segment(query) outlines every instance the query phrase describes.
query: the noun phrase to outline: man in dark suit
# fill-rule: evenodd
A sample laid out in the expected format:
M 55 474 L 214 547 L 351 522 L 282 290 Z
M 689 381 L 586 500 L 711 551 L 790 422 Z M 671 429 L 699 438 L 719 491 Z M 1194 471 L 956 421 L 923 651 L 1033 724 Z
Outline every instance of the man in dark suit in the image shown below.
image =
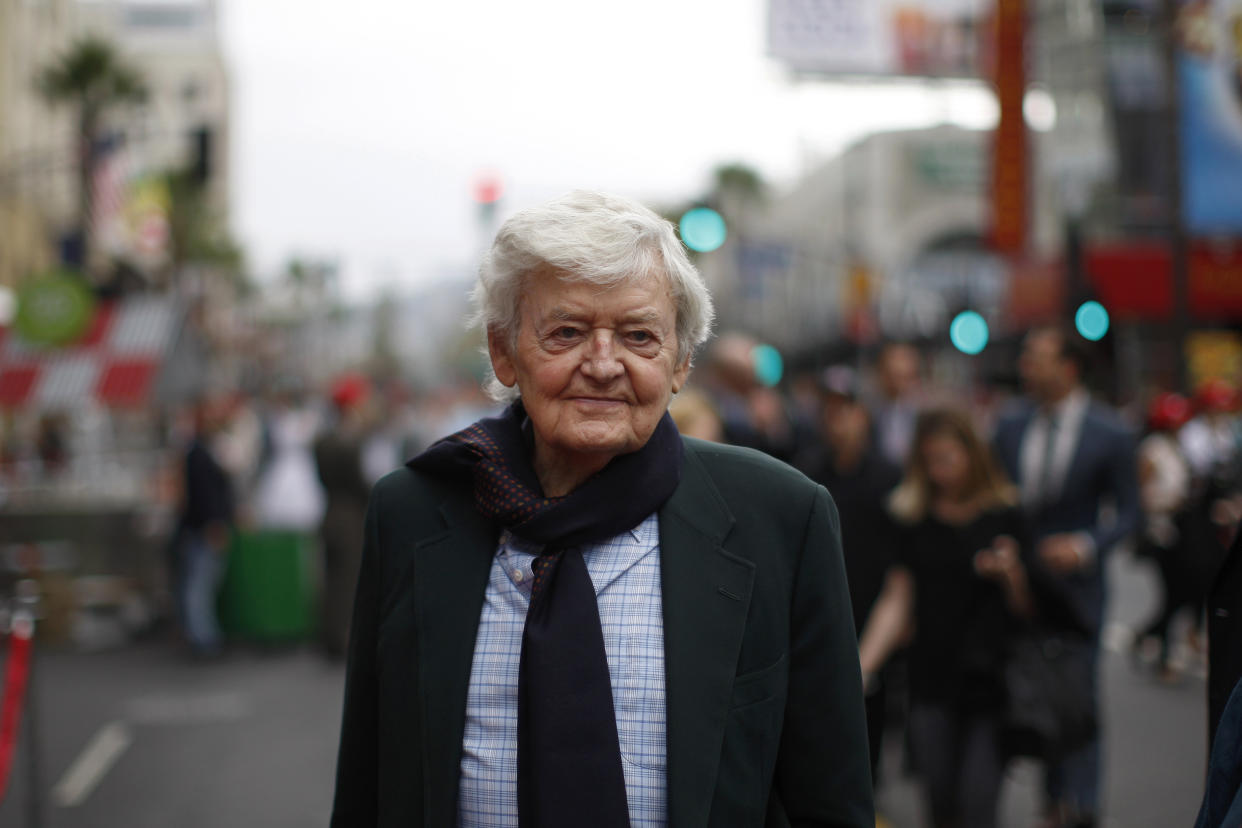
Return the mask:
M 1196 828 L 1222 828 L 1242 824 L 1242 531 L 1235 531 L 1235 536 L 1224 561 L 1214 578 L 1208 597 L 1209 679 L 1208 683 L 1209 741 L 1211 752 L 1204 797 Z
M 998 458 L 1019 488 L 1035 534 L 1037 561 L 1059 586 L 1095 639 L 1097 657 L 1106 597 L 1104 558 L 1109 549 L 1136 529 L 1139 519 L 1134 443 L 1131 433 L 1106 407 L 1092 401 L 1082 384 L 1087 358 L 1077 337 L 1063 328 L 1045 328 L 1032 331 L 1025 341 L 1019 368 L 1030 401 L 998 424 L 994 440 Z M 1100 750 L 1098 739 L 1060 764 L 1048 768 L 1046 784 L 1052 825 L 1095 826 L 1099 814 Z
M 1211 584 L 1207 605 L 1209 658 L 1208 708 L 1209 712 L 1209 738 L 1214 739 L 1224 709 L 1235 686 L 1242 677 L 1242 531 L 1237 531 L 1228 553 Z
M 1212 583 L 1207 603 L 1209 652 L 1208 717 L 1210 757 L 1203 801 L 1195 828 L 1223 828 L 1242 824 L 1242 680 L 1242 558 L 1242 532 L 1236 532 L 1230 548 Z
M 494 373 L 489 390 L 510 407 L 439 442 L 376 485 L 370 500 L 349 654 L 332 828 L 439 826 L 632 826 L 833 826 L 869 828 L 874 825 L 860 674 L 836 510 L 827 492 L 791 468 L 752 450 L 681 438 L 666 408 L 689 374 L 691 353 L 707 338 L 711 301 L 668 222 L 632 201 L 596 193 L 577 193 L 518 213 L 502 227 L 475 288 Z

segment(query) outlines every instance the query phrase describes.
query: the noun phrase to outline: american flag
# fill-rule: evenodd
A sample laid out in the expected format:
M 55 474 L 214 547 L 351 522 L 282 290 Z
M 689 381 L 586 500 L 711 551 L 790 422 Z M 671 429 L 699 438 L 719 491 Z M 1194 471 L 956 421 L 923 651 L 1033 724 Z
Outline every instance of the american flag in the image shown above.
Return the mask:
M 96 160 L 92 181 L 92 198 L 89 229 L 93 249 L 111 255 L 123 253 L 128 245 L 128 230 L 125 215 L 125 211 L 129 174 L 129 165 L 122 135 L 112 134 L 96 142 L 92 152 Z

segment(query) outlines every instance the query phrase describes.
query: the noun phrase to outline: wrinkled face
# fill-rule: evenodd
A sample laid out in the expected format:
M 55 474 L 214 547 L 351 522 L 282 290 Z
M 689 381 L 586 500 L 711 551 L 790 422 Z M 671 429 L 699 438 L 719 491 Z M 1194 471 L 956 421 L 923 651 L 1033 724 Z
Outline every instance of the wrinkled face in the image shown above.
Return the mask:
M 489 336 L 489 348 L 496 376 L 505 386 L 517 386 L 535 432 L 536 466 L 595 472 L 615 456 L 637 450 L 646 443 L 667 408 L 671 395 L 682 387 L 689 371 L 689 359 L 678 355 L 675 306 L 663 280 L 654 278 L 602 289 L 594 285 L 564 281 L 551 271 L 529 277 L 523 287 L 519 326 L 514 347 L 500 335 Z
M 969 481 L 970 463 L 968 452 L 959 439 L 949 433 L 936 433 L 929 436 L 924 440 L 921 448 L 928 479 L 934 489 L 942 493 L 953 494 L 961 491 Z

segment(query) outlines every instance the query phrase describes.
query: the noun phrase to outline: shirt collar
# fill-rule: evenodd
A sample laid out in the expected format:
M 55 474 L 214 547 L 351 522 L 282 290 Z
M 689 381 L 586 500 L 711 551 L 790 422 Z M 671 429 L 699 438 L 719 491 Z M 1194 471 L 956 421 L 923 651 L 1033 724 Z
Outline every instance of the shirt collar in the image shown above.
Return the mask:
M 1090 395 L 1079 385 L 1061 400 L 1053 405 L 1042 409 L 1045 416 L 1050 416 L 1061 424 L 1077 421 L 1085 414 L 1090 402 Z
M 597 595 L 659 546 L 659 532 L 658 513 L 652 513 L 637 526 L 605 541 L 579 546 Z M 535 556 L 541 552 L 544 545 L 527 541 L 504 529 L 501 534 L 497 547 L 496 557 L 507 557 L 511 554 Z
M 513 551 L 531 555 L 536 555 L 540 554 L 545 545 L 523 539 L 504 527 L 501 531 L 498 543 L 496 555 L 500 554 L 507 548 Z M 649 548 L 655 546 L 658 542 L 658 530 L 654 521 L 649 517 L 637 526 L 620 534 L 617 538 L 627 538 L 631 543 Z M 581 548 L 586 549 L 597 544 L 584 544 Z

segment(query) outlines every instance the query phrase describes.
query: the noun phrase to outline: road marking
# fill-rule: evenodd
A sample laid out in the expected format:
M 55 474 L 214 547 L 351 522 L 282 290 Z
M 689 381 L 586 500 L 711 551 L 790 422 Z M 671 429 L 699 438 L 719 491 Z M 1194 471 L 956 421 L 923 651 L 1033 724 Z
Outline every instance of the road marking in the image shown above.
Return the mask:
M 107 773 L 133 741 L 132 730 L 123 722 L 115 721 L 104 726 L 94 736 L 54 788 L 52 794 L 54 803 L 63 808 L 76 807 L 87 799 Z
M 131 700 L 126 706 L 126 719 L 136 724 L 151 725 L 180 725 L 207 724 L 236 721 L 249 717 L 253 712 L 253 706 L 245 695 L 238 693 L 219 693 L 194 696 L 151 696 Z

